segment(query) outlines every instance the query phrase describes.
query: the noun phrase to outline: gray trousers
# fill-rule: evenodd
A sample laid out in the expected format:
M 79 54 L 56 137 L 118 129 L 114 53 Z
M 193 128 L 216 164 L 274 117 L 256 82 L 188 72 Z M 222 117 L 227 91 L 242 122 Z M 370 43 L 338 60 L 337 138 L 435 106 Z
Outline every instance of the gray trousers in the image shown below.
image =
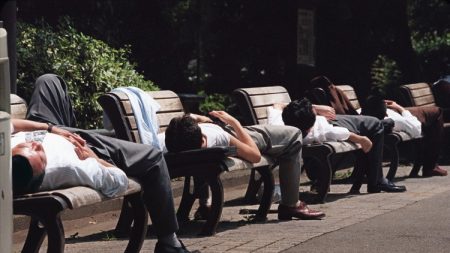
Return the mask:
M 383 151 L 384 139 L 384 127 L 380 120 L 374 117 L 359 115 L 336 115 L 336 125 L 347 128 L 349 131 L 359 135 L 368 137 L 372 142 L 372 148 L 369 152 L 358 159 L 358 166 L 366 173 L 368 181 L 368 185 L 374 186 L 380 183 L 384 183 L 384 180 L 382 168 Z
M 302 145 L 302 135 L 300 130 L 294 127 L 288 126 L 258 125 L 244 127 L 255 142 L 261 153 L 270 157 L 278 162 L 279 166 L 279 178 L 281 194 L 281 204 L 291 206 L 295 205 L 299 199 L 299 189 L 302 159 L 301 151 Z
M 88 144 L 99 157 L 115 165 L 124 171 L 128 176 L 136 178 L 141 182 L 144 191 L 143 195 L 144 201 L 151 218 L 156 233 L 158 237 L 169 235 L 177 231 L 178 227 L 174 206 L 169 174 L 165 160 L 161 152 L 148 145 L 140 144 L 100 135 L 92 132 L 74 128 L 76 122 L 64 80 L 57 76 L 52 74 L 46 74 L 37 79 L 27 115 L 28 119 L 41 122 L 49 122 L 77 133 L 86 140 Z

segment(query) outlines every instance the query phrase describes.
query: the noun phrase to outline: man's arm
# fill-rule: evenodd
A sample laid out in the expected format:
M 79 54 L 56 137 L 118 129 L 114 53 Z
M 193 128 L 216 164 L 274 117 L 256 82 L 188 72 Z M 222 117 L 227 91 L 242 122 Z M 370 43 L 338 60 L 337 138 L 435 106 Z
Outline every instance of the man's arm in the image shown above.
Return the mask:
M 336 116 L 335 109 L 332 107 L 324 105 L 318 105 L 312 104 L 313 108 L 315 111 L 316 115 L 323 116 L 328 120 L 335 120 L 336 118 Z
M 372 147 L 372 143 L 369 138 L 368 138 L 365 136 L 361 136 L 354 133 L 350 133 L 348 140 L 361 145 L 362 149 L 364 153 L 368 153 L 371 149 Z
M 261 159 L 261 154 L 258 148 L 253 140 L 250 136 L 245 130 L 242 126 L 239 121 L 227 113 L 223 111 L 211 111 L 210 115 L 217 118 L 223 122 L 230 125 L 234 129 L 236 134 L 236 138 L 232 136 L 230 140 L 230 144 L 237 147 L 237 156 L 247 160 L 253 163 L 258 163 Z
M 46 123 L 38 122 L 29 120 L 21 119 L 12 119 L 11 122 L 15 131 L 12 133 L 15 133 L 23 131 L 29 131 L 46 130 L 50 132 L 61 136 L 65 138 L 71 142 L 75 145 L 74 141 L 82 145 L 85 145 L 85 140 L 83 139 L 78 135 L 70 132 L 66 130 L 60 128 L 56 126 L 50 125 Z
M 390 100 L 385 100 L 385 101 L 387 108 L 394 110 L 401 114 L 405 111 L 405 109 L 394 101 Z

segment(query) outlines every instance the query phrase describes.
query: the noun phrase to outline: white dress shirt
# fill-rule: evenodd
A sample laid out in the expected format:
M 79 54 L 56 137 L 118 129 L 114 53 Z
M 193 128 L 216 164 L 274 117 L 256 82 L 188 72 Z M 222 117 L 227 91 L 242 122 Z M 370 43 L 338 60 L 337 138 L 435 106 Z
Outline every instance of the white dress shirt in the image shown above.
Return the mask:
M 348 139 L 350 135 L 350 131 L 343 127 L 334 126 L 328 122 L 326 118 L 322 116 L 316 115 L 316 120 L 312 128 L 308 134 L 303 139 L 303 144 L 322 143 L 328 141 L 343 141 Z M 267 107 L 268 119 L 268 125 L 285 125 L 282 119 L 282 111 L 273 107 Z
M 11 136 L 11 148 L 15 147 L 17 144 L 33 140 L 42 141 L 43 148 L 47 158 L 47 165 L 45 169 L 45 175 L 40 190 L 51 190 L 61 188 L 76 186 L 87 186 L 97 190 L 109 197 L 119 195 L 125 192 L 128 186 L 128 179 L 125 173 L 121 170 L 115 167 L 105 167 L 98 162 L 95 158 L 88 158 L 84 160 L 80 160 L 74 150 L 74 145 L 61 136 L 43 131 L 36 131 L 32 132 L 20 132 Z

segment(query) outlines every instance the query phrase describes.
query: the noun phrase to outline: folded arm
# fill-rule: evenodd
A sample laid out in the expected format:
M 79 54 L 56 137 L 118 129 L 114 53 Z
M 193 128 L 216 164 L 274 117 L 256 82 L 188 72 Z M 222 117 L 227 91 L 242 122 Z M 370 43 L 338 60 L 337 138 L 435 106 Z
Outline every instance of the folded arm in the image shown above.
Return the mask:
M 254 163 L 261 161 L 261 154 L 258 148 L 253 140 L 250 136 L 245 130 L 242 126 L 239 121 L 227 113 L 223 111 L 211 111 L 210 115 L 219 119 L 223 122 L 231 126 L 234 130 L 236 134 L 236 137 L 231 137 L 230 141 L 230 145 L 237 147 L 237 156 Z

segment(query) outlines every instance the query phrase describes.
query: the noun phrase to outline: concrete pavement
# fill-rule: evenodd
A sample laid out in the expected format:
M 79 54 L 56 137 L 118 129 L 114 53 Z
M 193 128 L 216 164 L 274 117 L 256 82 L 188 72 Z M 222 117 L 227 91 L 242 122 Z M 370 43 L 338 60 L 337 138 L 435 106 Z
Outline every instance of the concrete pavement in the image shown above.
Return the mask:
M 211 237 L 196 237 L 200 226 L 199 222 L 192 222 L 183 226 L 179 236 L 191 251 L 197 249 L 203 252 L 226 252 L 230 253 L 245 252 L 393 252 L 449 252 L 450 246 L 450 201 L 450 177 L 406 178 L 411 166 L 400 166 L 395 183 L 407 185 L 408 192 L 402 193 L 365 194 L 365 184 L 360 195 L 347 195 L 350 184 L 333 184 L 326 204 L 312 205 L 312 207 L 325 211 L 327 217 L 319 221 L 294 220 L 282 222 L 278 221 L 276 213 L 270 213 L 265 223 L 251 223 L 246 215 L 240 215 L 239 211 L 244 208 L 256 209 L 257 205 L 249 206 L 241 206 L 241 199 L 244 194 L 246 185 L 237 186 L 225 191 L 226 204 L 216 235 Z M 72 221 L 73 225 L 66 225 L 66 252 L 123 252 L 128 241 L 113 239 L 111 231 L 115 226 L 117 211 Z M 152 252 L 156 242 L 155 236 L 149 235 L 145 241 L 141 252 Z M 14 248 L 18 253 L 23 241 L 23 232 L 16 232 Z M 307 191 L 310 186 L 301 186 L 301 191 Z M 273 204 L 271 209 L 276 211 L 277 205 Z M 450 166 L 441 166 L 449 171 Z M 307 177 L 302 176 L 302 182 Z

